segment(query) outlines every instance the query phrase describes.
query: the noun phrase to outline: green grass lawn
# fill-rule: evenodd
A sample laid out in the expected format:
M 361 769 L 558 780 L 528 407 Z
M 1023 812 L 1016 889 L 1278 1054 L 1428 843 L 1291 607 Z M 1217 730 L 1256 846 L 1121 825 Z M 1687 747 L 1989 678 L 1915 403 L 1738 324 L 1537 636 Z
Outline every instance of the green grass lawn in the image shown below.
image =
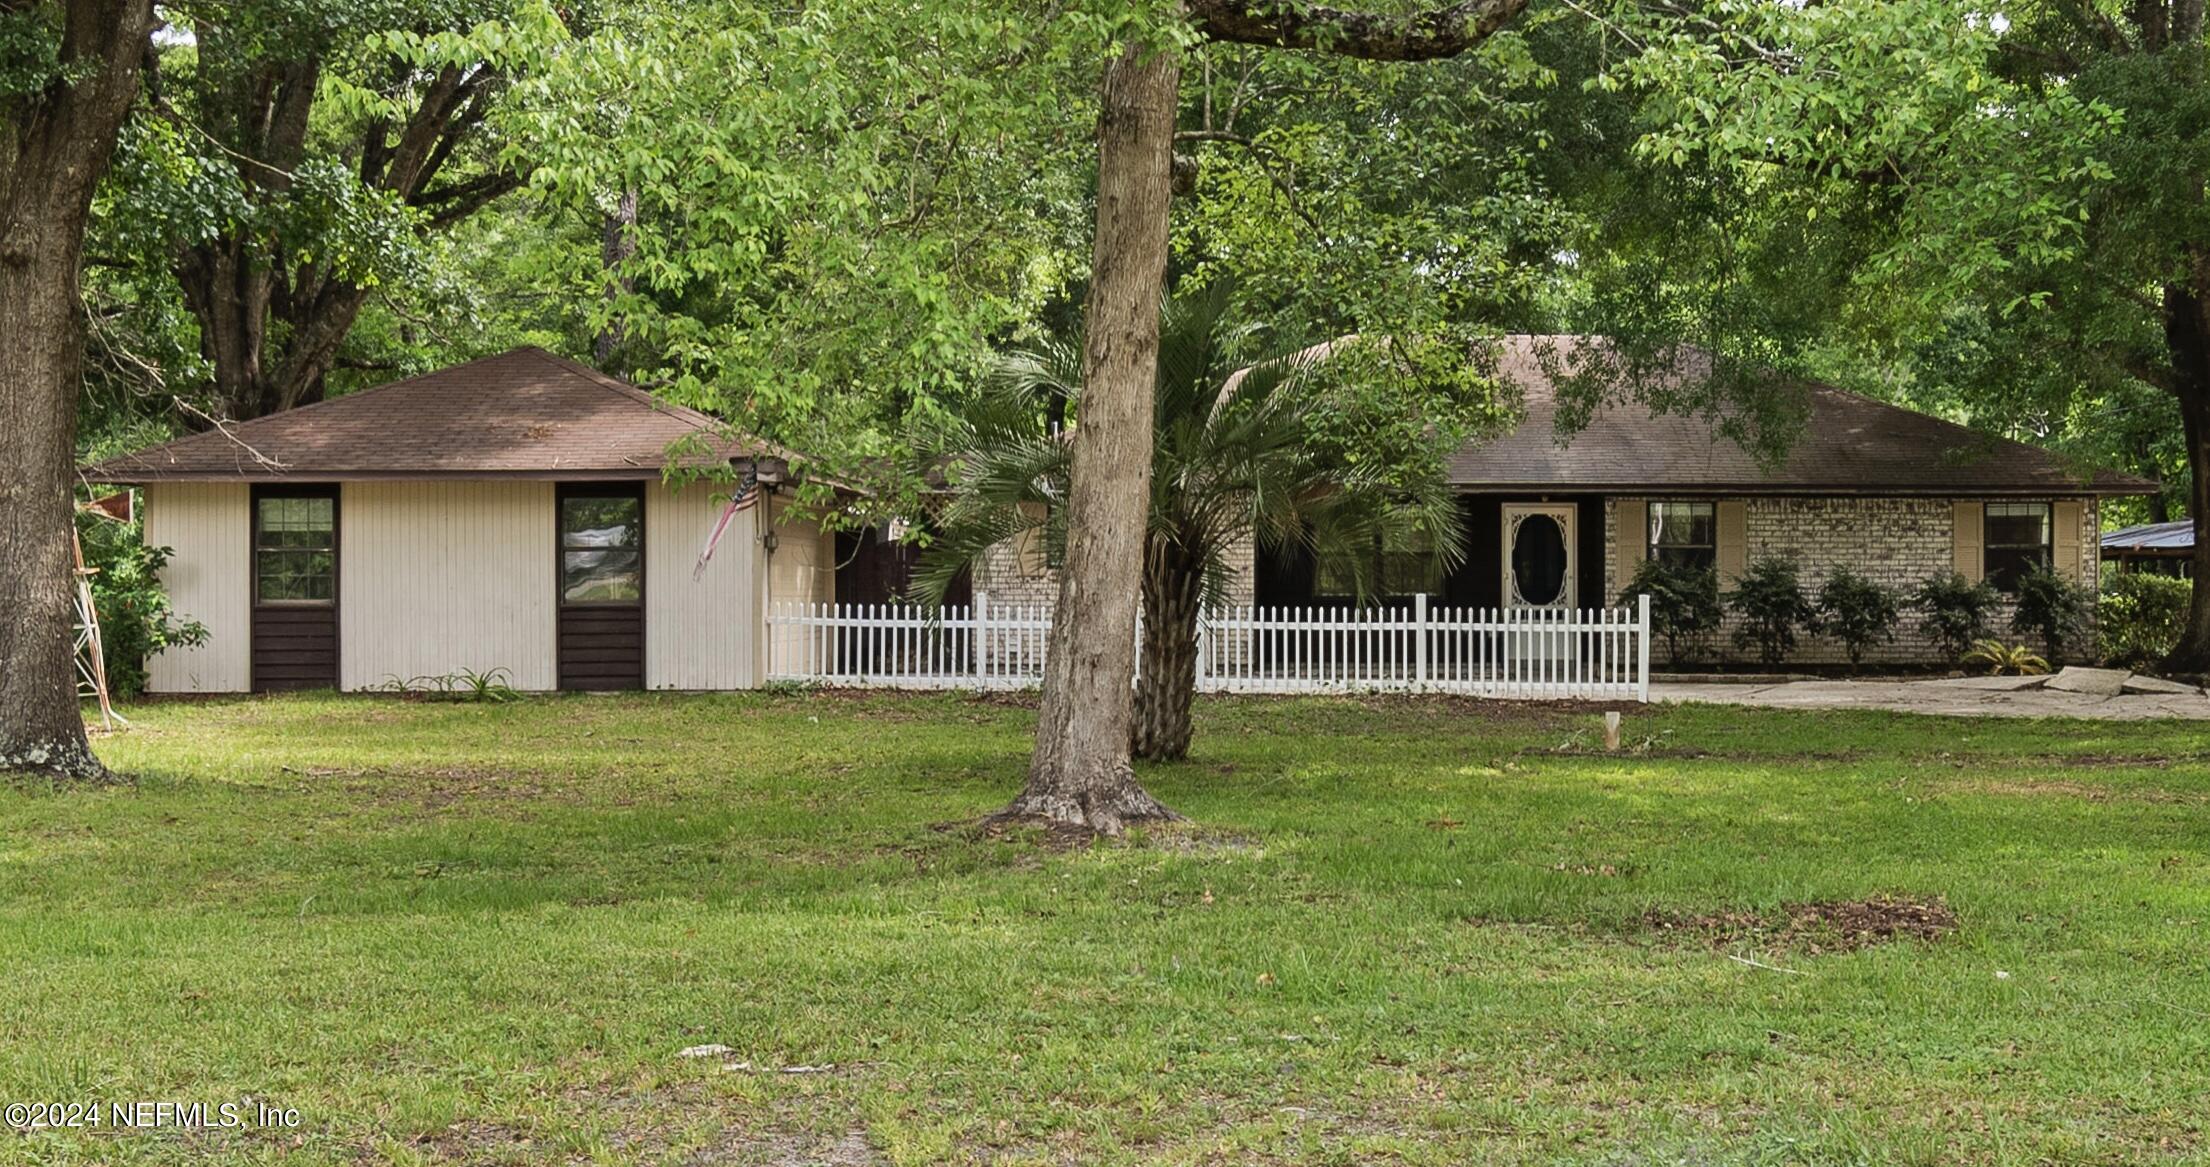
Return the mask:
M 331 697 L 143 705 L 101 752 L 136 785 L 88 792 L 0 786 L 0 1101 L 267 1101 L 299 1112 L 297 1129 L 0 1132 L 0 1163 L 573 1163 L 2136 1163 L 2210 1158 L 2210 745 L 2200 725 L 1960 720 L 1692 707 L 1629 710 L 1627 753 L 1601 754 L 1592 712 L 1398 699 L 1203 702 L 1193 760 L 1142 775 L 1194 824 L 1071 852 L 944 827 L 1005 802 L 1023 773 L 1031 710 L 963 696 L 744 695 L 533 700 L 500 707 Z M 1759 930 L 1793 905 L 1879 896 L 1945 903 L 1958 921 L 1949 935 L 1856 947 L 1820 930 Z M 837 1068 L 809 1075 L 726 1070 L 725 1062 Z M 704 1042 L 732 1047 L 723 1058 L 676 1057 Z

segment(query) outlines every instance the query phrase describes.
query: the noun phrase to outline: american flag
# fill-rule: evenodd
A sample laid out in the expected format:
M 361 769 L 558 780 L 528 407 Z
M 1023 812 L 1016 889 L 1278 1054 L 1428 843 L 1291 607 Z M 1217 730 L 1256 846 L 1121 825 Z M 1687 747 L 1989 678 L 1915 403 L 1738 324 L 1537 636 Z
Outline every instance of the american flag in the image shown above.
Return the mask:
M 737 515 L 751 508 L 761 495 L 756 472 L 748 469 L 743 485 L 731 498 L 709 535 L 694 566 L 693 575 L 694 582 L 702 577 L 721 539 Z

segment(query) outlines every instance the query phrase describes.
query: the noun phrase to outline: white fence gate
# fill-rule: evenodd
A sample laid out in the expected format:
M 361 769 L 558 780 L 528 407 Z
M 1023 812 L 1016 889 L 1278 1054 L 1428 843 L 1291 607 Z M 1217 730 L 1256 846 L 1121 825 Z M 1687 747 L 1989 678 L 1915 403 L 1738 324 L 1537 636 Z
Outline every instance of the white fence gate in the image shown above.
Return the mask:
M 1344 609 L 1241 606 L 1210 612 L 1200 624 L 1196 685 L 1200 692 L 1277 693 L 1408 691 L 1530 698 L 1599 698 L 1649 700 L 1650 598 L 1641 596 L 1636 607 L 1571 611 L 1434 606 L 1423 594 L 1407 606 Z M 912 689 L 995 689 L 1040 687 L 1051 622 L 1049 608 L 995 605 L 979 594 L 971 606 L 777 604 L 769 616 L 769 680 Z

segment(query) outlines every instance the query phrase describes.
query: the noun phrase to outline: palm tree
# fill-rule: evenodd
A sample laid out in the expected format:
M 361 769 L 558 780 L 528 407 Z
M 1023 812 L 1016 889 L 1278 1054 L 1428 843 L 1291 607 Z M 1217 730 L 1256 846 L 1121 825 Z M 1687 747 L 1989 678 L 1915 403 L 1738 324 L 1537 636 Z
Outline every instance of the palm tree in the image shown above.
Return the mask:
M 1440 476 L 1408 486 L 1376 467 L 1333 456 L 1312 438 L 1324 415 L 1340 433 L 1345 397 L 1331 392 L 1317 373 L 1335 344 L 1258 355 L 1262 332 L 1233 318 L 1228 288 L 1217 285 L 1173 298 L 1163 307 L 1154 414 L 1154 459 L 1142 578 L 1143 634 L 1132 750 L 1138 757 L 1167 761 L 1187 755 L 1201 611 L 1223 599 L 1229 574 L 1225 554 L 1246 539 L 1275 549 L 1341 557 L 1360 596 L 1374 587 L 1367 548 L 1420 535 L 1448 563 L 1461 557 L 1463 536 L 1455 501 Z M 1059 563 L 1072 450 L 1062 419 L 1079 424 L 1081 344 L 1077 338 L 1005 355 L 992 372 L 981 400 L 941 445 L 957 488 L 915 576 L 924 600 L 937 601 L 959 572 L 996 544 L 1034 534 L 1050 562 Z

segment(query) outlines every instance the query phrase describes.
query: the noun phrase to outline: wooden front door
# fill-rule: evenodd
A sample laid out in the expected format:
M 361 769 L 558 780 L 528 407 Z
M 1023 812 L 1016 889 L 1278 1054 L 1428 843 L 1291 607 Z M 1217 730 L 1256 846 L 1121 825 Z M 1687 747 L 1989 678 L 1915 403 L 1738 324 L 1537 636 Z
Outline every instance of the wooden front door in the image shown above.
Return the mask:
M 339 678 L 339 519 L 338 488 L 334 485 L 296 486 L 257 486 L 253 493 L 252 585 L 253 591 L 250 637 L 251 688 L 256 691 L 336 688 Z
M 558 686 L 564 690 L 615 690 L 644 688 L 644 507 L 642 486 L 633 483 L 563 485 L 557 492 L 558 530 Z

